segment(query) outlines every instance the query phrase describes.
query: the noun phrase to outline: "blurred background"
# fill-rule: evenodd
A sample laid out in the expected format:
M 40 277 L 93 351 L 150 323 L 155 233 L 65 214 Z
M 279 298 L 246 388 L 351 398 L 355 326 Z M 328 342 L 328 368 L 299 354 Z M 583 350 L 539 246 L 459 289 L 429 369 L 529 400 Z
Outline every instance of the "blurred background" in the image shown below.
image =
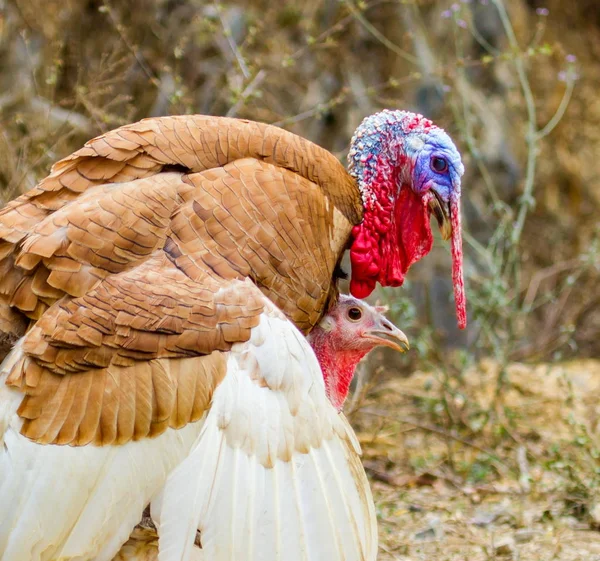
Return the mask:
M 359 433 L 379 510 L 382 560 L 600 559 L 600 360 L 600 225 L 600 4 L 595 0 L 317 0 L 259 1 L 143 0 L 0 0 L 0 197 L 5 201 L 34 186 L 55 162 L 101 132 L 150 116 L 193 113 L 235 116 L 276 124 L 315 141 L 345 161 L 351 135 L 364 116 L 386 107 L 419 111 L 447 130 L 460 148 L 467 171 L 463 181 L 465 266 L 470 325 L 464 333 L 456 329 L 452 298 L 449 247 L 437 239 L 431 256 L 413 268 L 403 289 L 380 291 L 375 297 L 390 306 L 389 316 L 410 336 L 414 349 L 402 358 L 380 351 L 364 366 L 347 411 Z

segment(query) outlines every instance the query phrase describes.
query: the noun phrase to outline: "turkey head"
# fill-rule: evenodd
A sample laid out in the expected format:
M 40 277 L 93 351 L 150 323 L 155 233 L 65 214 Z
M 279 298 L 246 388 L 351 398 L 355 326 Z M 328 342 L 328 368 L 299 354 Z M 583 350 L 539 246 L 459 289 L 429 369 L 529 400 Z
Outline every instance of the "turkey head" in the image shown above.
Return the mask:
M 461 180 L 464 170 L 459 153 L 448 135 L 424 117 L 404 111 L 383 111 L 365 119 L 355 133 L 348 157 L 350 174 L 356 179 L 362 196 L 364 209 L 362 222 L 353 228 L 351 248 L 352 276 L 350 286 L 351 293 L 358 298 L 364 298 L 372 292 L 378 282 L 384 286 L 400 286 L 409 267 L 428 253 L 432 245 L 430 214 L 437 219 L 443 239 L 451 239 L 453 263 L 453 282 L 458 324 L 460 328 L 466 327 L 466 306 L 463 277 L 460 202 Z
M 333 405 L 340 411 L 345 400 L 358 363 L 372 350 L 378 346 L 386 346 L 403 353 L 409 349 L 409 341 L 404 333 L 382 315 L 382 308 L 372 306 L 351 296 L 341 295 L 337 305 L 333 307 L 307 337 L 316 355 L 322 370 L 327 396 Z

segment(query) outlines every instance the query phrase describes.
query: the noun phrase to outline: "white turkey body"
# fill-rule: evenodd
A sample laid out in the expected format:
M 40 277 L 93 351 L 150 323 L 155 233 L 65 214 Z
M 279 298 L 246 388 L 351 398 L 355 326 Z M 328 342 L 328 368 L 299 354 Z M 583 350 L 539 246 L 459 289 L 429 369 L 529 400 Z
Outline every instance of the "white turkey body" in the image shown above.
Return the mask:
M 10 387 L 0 386 L 0 423 L 3 445 L 0 449 L 0 502 L 3 506 L 0 540 L 3 561 L 72 559 L 110 561 L 129 536 L 146 504 L 155 499 L 151 509 L 160 533 L 160 561 L 190 559 L 197 527 L 201 532 L 204 555 L 214 561 L 243 559 L 349 561 L 376 558 L 376 521 L 369 487 L 360 461 L 358 445 L 351 428 L 326 398 L 319 364 L 302 334 L 264 297 L 265 309 L 248 342 L 234 344 L 227 358 L 227 375 L 213 393 L 212 404 L 202 419 L 177 430 L 169 429 L 159 436 L 114 447 L 39 446 L 20 434 L 21 420 L 15 412 L 22 396 Z M 3 364 L 5 371 L 18 360 L 21 350 L 18 344 Z

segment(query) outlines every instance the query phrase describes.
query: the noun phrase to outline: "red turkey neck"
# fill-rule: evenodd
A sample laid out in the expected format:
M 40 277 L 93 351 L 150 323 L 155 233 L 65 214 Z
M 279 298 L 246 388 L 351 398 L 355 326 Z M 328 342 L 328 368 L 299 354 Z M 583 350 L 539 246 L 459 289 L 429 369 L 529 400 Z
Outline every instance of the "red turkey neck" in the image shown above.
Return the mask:
M 341 351 L 335 347 L 331 338 L 317 326 L 311 334 L 311 344 L 321 367 L 323 375 L 327 397 L 337 410 L 341 410 L 349 392 L 349 387 L 359 362 L 367 354 L 369 350 L 346 349 Z

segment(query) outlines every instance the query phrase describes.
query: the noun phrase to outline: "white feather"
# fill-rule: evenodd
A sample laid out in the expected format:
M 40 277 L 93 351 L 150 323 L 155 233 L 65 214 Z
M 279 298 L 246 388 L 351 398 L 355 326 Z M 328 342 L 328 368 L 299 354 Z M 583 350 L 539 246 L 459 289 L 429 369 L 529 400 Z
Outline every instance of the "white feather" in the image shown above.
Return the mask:
M 202 431 L 189 456 L 170 475 L 161 497 L 159 520 L 159 561 L 184 561 L 189 558 L 197 528 L 200 532 L 204 555 L 211 561 L 371 561 L 376 558 L 377 537 L 376 520 L 370 489 L 360 461 L 360 448 L 348 423 L 327 400 L 320 368 L 310 346 L 292 324 L 267 304 L 267 310 L 248 343 L 235 345 L 229 356 L 227 376 L 214 393 L 212 406 Z
M 247 343 L 235 345 L 228 355 L 227 374 L 214 393 L 212 405 L 202 420 L 152 438 L 117 446 L 41 446 L 20 435 L 21 421 L 16 413 L 23 395 L 4 385 L 4 376 L 0 376 L 0 557 L 2 561 L 111 560 L 127 540 L 146 504 L 152 500 L 152 514 L 159 531 L 159 561 L 188 561 L 199 556 L 193 542 L 199 528 L 205 559 L 215 561 L 373 561 L 376 556 L 376 520 L 368 484 L 360 460 L 360 448 L 351 427 L 326 399 L 320 366 L 306 340 L 265 297 L 266 310 Z M 22 356 L 19 344 L 3 364 L 3 371 Z M 135 550 L 136 543 L 131 542 L 124 554 Z

